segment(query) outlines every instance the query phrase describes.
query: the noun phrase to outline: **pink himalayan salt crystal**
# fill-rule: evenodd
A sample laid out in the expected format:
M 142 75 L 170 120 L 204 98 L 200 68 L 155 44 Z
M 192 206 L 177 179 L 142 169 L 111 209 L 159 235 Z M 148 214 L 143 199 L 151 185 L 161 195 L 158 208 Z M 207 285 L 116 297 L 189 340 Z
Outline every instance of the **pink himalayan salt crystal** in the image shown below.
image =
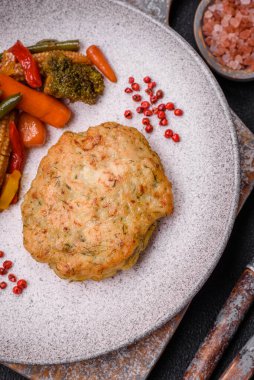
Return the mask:
M 223 9 L 225 13 L 230 15 L 233 16 L 235 15 L 235 13 L 234 9 L 231 5 L 227 4 L 224 4 L 224 5 Z
M 213 52 L 213 55 L 216 57 L 224 55 L 225 51 L 225 48 L 221 47 L 218 48 Z
M 208 46 L 211 46 L 212 42 L 212 38 L 211 37 L 207 37 L 206 39 L 205 37 L 205 41 Z
M 214 30 L 217 32 L 222 32 L 223 30 L 223 29 L 222 25 L 218 24 L 217 23 L 214 27 Z
M 227 14 L 224 15 L 226 16 L 223 16 L 221 23 L 222 26 L 225 27 L 229 25 L 229 22 L 232 16 Z
M 230 26 L 231 24 L 234 28 L 238 28 L 240 24 L 240 23 L 242 21 L 237 18 L 232 17 L 230 20 Z
M 234 70 L 248 69 L 254 71 L 254 0 L 215 0 L 207 9 L 204 14 L 203 25 L 202 29 L 205 37 L 205 41 L 211 52 L 221 64 L 229 67 Z
M 238 62 L 237 61 L 233 61 L 233 60 L 229 62 L 228 62 L 227 66 L 233 69 L 234 70 L 240 69 L 240 66 Z
M 220 3 L 216 5 L 217 8 L 216 9 L 221 12 L 223 12 L 223 5 L 224 4 Z
M 248 42 L 249 46 L 254 47 L 254 36 L 250 38 L 249 37 Z
M 230 46 L 230 41 L 227 39 L 226 39 L 222 41 L 222 46 L 225 48 L 229 48 Z
M 249 38 L 251 34 L 251 30 L 249 29 L 245 29 L 244 31 L 240 32 L 239 36 L 241 40 L 242 39 L 245 40 Z
M 204 24 L 202 29 L 204 34 L 204 35 L 208 35 L 212 33 L 213 29 L 213 25 L 208 23 Z
M 221 13 L 216 10 L 213 14 L 214 17 L 217 22 L 221 22 Z
M 235 60 L 236 62 L 241 63 L 242 63 L 243 59 L 241 55 L 236 55 Z
M 208 18 L 208 19 L 212 17 L 213 15 L 214 14 L 210 11 L 206 11 L 204 14 L 204 18 Z
M 242 11 L 238 10 L 237 10 L 235 14 L 235 16 L 236 18 L 241 20 L 243 18 L 243 14 Z
M 223 62 L 226 64 L 230 61 L 230 55 L 227 53 L 225 53 L 222 57 Z

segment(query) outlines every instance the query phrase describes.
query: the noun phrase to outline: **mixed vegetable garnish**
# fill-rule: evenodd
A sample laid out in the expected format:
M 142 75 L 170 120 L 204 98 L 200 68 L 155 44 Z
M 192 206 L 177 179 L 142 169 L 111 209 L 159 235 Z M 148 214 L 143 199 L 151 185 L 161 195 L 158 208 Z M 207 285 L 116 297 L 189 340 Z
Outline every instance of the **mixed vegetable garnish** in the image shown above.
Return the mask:
M 25 148 L 39 147 L 46 142 L 46 132 L 45 123 L 57 128 L 62 128 L 68 123 L 71 117 L 71 111 L 66 105 L 57 99 L 67 99 L 71 102 L 80 101 L 90 105 L 95 104 L 104 90 L 104 79 L 103 75 L 113 82 L 117 81 L 116 75 L 99 47 L 93 45 L 88 48 L 85 55 L 79 52 L 80 48 L 79 40 L 62 41 L 52 40 L 42 40 L 32 46 L 26 47 L 18 40 L 12 47 L 0 54 L 0 102 L 0 148 L 0 211 L 7 209 L 9 205 L 17 202 L 19 186 L 25 160 Z

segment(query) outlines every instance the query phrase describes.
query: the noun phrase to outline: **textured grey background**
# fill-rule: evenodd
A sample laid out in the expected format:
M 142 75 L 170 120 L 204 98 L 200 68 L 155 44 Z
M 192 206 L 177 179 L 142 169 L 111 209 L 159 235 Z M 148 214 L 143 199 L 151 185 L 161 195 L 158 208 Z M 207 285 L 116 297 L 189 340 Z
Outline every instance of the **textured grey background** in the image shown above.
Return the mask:
M 254 192 L 248 200 L 236 221 L 233 232 L 224 255 L 210 279 L 194 300 L 178 330 L 151 374 L 148 380 L 180 380 L 183 373 L 209 329 L 214 319 L 244 267 L 254 253 L 254 211 L 253 206 Z M 254 132 L 254 83 L 235 83 L 219 78 L 218 79 L 232 109 L 238 114 L 248 127 Z M 191 44 L 195 47 L 192 29 L 194 13 L 199 1 L 195 0 L 175 0 L 173 4 L 170 21 L 172 27 L 176 30 Z M 254 308 L 252 308 L 220 363 L 217 370 L 212 379 L 218 379 L 219 375 L 254 331 Z M 0 366 L 0 380 L 19 380 L 24 378 Z

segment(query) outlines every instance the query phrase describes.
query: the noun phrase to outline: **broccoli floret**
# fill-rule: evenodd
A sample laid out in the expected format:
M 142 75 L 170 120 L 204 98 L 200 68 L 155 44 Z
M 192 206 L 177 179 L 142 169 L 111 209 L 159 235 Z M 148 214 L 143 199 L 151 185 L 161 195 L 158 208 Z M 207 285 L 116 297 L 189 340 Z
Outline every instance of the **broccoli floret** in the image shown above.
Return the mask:
M 93 66 L 82 63 L 75 63 L 69 58 L 60 53 L 52 53 L 43 64 L 43 72 L 46 77 L 44 88 L 44 92 L 45 92 L 57 98 L 67 98 L 72 102 L 81 101 L 88 104 L 95 104 L 99 95 L 103 94 L 104 86 L 104 82 L 103 77 Z

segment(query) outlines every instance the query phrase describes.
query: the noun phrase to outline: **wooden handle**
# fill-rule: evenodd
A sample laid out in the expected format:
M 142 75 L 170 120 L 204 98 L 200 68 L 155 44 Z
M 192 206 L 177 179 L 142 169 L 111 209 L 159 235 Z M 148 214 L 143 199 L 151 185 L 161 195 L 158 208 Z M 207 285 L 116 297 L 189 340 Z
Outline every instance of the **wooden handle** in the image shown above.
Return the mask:
M 235 358 L 230 365 L 222 375 L 219 380 L 249 380 L 254 374 L 254 359 L 253 356 L 251 360 L 244 359 L 244 357 L 239 354 L 238 354 Z
M 252 375 L 254 375 L 254 353 L 247 350 L 244 352 L 240 352 L 235 358 L 219 379 L 220 380 L 247 380 L 251 379 Z
M 189 366 L 183 377 L 183 380 L 208 380 L 212 373 L 223 353 L 237 329 L 243 318 L 254 300 L 254 272 L 250 269 L 246 268 L 232 291 L 229 297 L 218 316 L 213 327 L 199 349 L 193 360 Z

